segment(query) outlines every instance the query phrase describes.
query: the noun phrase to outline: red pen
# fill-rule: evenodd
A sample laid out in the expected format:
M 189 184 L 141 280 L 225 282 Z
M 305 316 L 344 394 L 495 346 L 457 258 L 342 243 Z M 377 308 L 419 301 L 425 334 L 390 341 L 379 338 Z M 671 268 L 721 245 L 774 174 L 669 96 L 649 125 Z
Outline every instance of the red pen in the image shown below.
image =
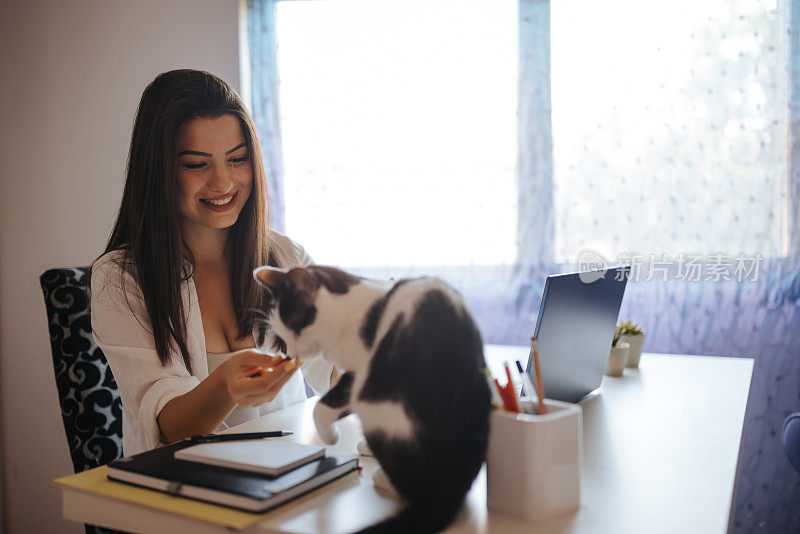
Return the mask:
M 513 409 L 511 410 L 515 413 L 519 413 L 521 411 L 515 388 L 514 387 L 512 377 L 509 366 L 505 361 L 504 366 L 508 381 L 506 387 L 509 398 L 511 404 Z
M 502 401 L 504 410 L 509 412 L 513 412 L 513 406 L 509 397 L 507 389 L 501 386 L 495 377 L 494 382 L 499 394 Z

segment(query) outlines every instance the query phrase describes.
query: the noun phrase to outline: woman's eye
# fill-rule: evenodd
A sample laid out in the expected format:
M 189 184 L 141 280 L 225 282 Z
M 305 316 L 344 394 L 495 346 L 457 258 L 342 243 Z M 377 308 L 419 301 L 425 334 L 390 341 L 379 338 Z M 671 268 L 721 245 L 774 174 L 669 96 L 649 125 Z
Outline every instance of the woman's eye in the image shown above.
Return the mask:
M 249 161 L 249 156 L 247 155 L 243 155 L 243 156 L 232 158 L 229 160 L 233 163 L 243 163 Z
M 191 169 L 197 169 L 202 168 L 206 164 L 201 162 L 202 163 L 185 163 L 182 165 L 186 168 Z

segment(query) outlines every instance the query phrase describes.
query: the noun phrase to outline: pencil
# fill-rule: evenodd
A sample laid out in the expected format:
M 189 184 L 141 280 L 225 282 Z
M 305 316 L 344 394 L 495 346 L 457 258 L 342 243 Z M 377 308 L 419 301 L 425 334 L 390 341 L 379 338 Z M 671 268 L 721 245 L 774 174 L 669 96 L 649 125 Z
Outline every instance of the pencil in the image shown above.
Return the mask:
M 543 415 L 546 414 L 546 406 L 544 402 L 545 394 L 541 373 L 538 350 L 537 341 L 537 337 L 532 337 L 531 340 L 532 344 L 534 365 L 536 383 L 536 387 L 538 395 L 539 409 L 539 415 Z
M 517 398 L 516 390 L 515 390 L 509 365 L 506 361 L 504 364 L 505 370 L 507 376 L 508 382 L 506 386 L 510 402 L 513 408 L 513 412 L 517 413 L 521 413 L 520 405 Z

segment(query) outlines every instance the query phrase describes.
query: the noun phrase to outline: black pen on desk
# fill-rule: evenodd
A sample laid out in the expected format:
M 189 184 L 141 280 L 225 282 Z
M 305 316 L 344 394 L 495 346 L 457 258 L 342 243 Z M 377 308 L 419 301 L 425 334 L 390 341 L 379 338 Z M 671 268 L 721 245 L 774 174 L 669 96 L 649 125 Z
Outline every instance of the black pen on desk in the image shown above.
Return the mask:
M 239 433 L 231 434 L 215 434 L 195 435 L 190 438 L 186 438 L 182 441 L 189 441 L 193 443 L 210 443 L 243 440 L 257 439 L 288 436 L 293 433 L 289 431 L 270 431 L 266 432 Z

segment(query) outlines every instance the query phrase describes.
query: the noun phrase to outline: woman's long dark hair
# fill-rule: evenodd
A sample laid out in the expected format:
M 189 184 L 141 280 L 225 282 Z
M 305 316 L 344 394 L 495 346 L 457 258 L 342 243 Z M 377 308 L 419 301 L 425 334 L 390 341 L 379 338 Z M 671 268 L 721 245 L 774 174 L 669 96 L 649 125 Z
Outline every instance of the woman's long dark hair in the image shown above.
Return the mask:
M 170 348 L 177 348 L 187 369 L 192 372 L 187 340 L 186 311 L 183 304 L 181 286 L 194 272 L 194 257 L 182 237 L 176 174 L 178 133 L 184 122 L 199 117 L 214 118 L 224 115 L 236 116 L 241 126 L 252 163 L 253 184 L 251 193 L 230 233 L 231 259 L 231 283 L 239 336 L 244 337 L 258 328 L 258 344 L 263 343 L 266 329 L 256 321 L 257 310 L 264 310 L 265 294 L 257 288 L 252 275 L 253 268 L 270 263 L 267 207 L 269 203 L 262 156 L 253 121 L 238 95 L 225 81 L 207 72 L 192 70 L 173 70 L 159 75 L 144 91 L 137 112 L 131 141 L 126 180 L 121 207 L 105 251 L 124 250 L 126 267 L 139 284 L 152 329 L 157 353 L 163 366 L 171 362 Z

